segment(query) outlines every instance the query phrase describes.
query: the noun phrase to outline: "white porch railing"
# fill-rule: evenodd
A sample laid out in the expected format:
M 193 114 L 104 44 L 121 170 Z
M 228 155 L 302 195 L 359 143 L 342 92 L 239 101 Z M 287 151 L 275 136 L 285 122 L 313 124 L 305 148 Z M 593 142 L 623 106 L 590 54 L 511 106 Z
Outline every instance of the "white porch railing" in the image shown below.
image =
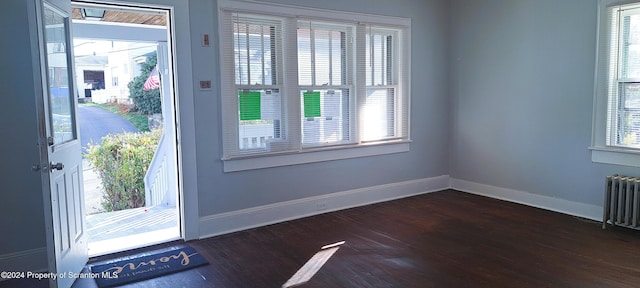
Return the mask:
M 160 139 L 157 149 L 144 177 L 145 191 L 145 202 L 148 207 L 160 205 L 174 206 L 176 201 L 171 201 L 172 199 L 169 187 L 170 187 L 169 183 L 172 182 L 170 177 L 171 165 L 167 164 L 167 159 L 171 159 L 171 153 L 170 149 L 173 149 L 172 145 L 168 145 L 164 134 Z
M 177 191 L 178 187 L 177 176 L 177 152 L 175 140 L 174 116 L 172 108 L 173 98 L 170 82 L 171 83 L 167 61 L 168 59 L 166 42 L 158 42 L 158 64 L 161 81 L 162 125 L 163 133 L 159 141 L 158 146 L 144 178 L 146 206 L 150 207 L 159 205 L 176 206 Z

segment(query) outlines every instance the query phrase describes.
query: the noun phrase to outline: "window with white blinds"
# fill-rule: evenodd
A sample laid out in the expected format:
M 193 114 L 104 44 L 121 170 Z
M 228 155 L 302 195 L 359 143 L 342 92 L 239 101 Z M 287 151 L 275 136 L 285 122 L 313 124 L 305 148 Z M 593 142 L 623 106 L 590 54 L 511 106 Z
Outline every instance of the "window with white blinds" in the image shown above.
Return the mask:
M 636 166 L 640 166 L 640 124 L 640 2 L 620 4 L 616 1 L 600 1 L 601 9 L 601 15 L 599 36 L 599 46 L 597 78 L 595 98 L 593 150 L 592 157 L 594 161 L 599 162 Z
M 610 121 L 607 126 L 607 145 L 638 149 L 640 146 L 640 7 L 637 5 L 613 7 L 610 10 L 610 23 L 611 27 L 610 46 L 610 67 L 611 71 L 608 83 L 608 112 Z
M 346 41 L 351 38 L 351 26 L 333 25 L 318 23 L 311 21 L 299 21 L 297 30 L 298 56 L 298 83 L 300 87 L 301 107 L 302 147 L 347 143 L 351 142 L 351 128 L 349 116 L 352 109 L 350 78 L 347 72 L 347 65 L 350 61 L 350 46 Z
M 279 21 L 255 15 L 239 13 L 232 13 L 228 15 L 229 19 L 226 44 L 230 44 L 223 53 L 223 61 L 233 62 L 231 69 L 233 73 L 226 72 L 225 99 L 225 109 L 233 109 L 235 113 L 229 113 L 234 117 L 233 124 L 234 130 L 226 129 L 223 139 L 231 154 L 258 153 L 266 150 L 269 143 L 281 140 L 283 119 L 281 89 L 278 73 L 279 44 L 281 29 Z
M 370 149 L 373 145 L 382 144 L 409 143 L 409 129 L 409 23 L 408 19 L 394 18 L 281 5 L 276 7 L 252 2 L 220 0 L 220 12 L 221 90 L 223 110 L 223 160 L 253 159 L 304 152 L 311 153 L 331 150 L 368 148 L 372 155 L 385 154 L 385 149 Z M 369 156 L 369 152 L 342 153 L 338 158 Z M 394 153 L 408 150 L 408 144 L 401 148 L 387 149 Z M 323 161 L 324 157 L 314 157 L 312 161 Z M 262 167 L 279 166 L 266 163 Z M 296 160 L 294 164 L 306 162 Z
M 366 35 L 366 96 L 363 111 L 363 116 L 364 120 L 362 125 L 361 136 L 363 141 L 378 141 L 384 139 L 393 138 L 401 135 L 396 129 L 398 126 L 395 115 L 399 114 L 396 95 L 397 88 L 396 83 L 397 79 L 395 55 L 395 45 L 397 36 L 394 31 L 377 30 L 369 29 Z

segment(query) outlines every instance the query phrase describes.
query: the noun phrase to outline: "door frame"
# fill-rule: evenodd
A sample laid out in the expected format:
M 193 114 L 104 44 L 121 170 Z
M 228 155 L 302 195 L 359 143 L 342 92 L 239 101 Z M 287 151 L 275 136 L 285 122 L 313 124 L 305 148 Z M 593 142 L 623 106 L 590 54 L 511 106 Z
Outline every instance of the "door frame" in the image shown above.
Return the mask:
M 181 236 L 183 240 L 192 240 L 200 238 L 199 228 L 200 224 L 198 204 L 198 175 L 197 171 L 194 94 L 194 85 L 192 63 L 191 25 L 189 5 L 188 1 L 158 0 L 139 0 L 135 1 L 99 0 L 97 1 L 78 1 L 90 3 L 139 6 L 166 9 L 170 11 L 171 47 L 173 74 L 173 83 L 176 138 L 177 142 L 178 180 L 180 204 Z M 42 126 L 45 120 L 44 105 L 44 99 L 38 96 L 36 102 L 36 108 L 38 124 L 38 135 L 45 135 L 44 137 L 39 137 L 38 144 L 41 156 L 40 167 L 48 164 L 46 136 L 46 126 Z M 44 89 L 41 85 L 40 70 L 41 50 L 37 47 L 32 47 L 31 51 L 33 63 L 38 66 L 36 70 L 39 75 L 34 75 L 34 87 L 38 95 L 42 95 Z M 41 172 L 43 195 L 50 195 L 51 191 L 49 185 L 50 175 Z M 44 0 L 28 0 L 31 11 L 36 11 L 36 6 Z M 46 232 L 47 248 L 53 239 L 53 232 L 47 227 Z M 44 209 L 51 211 L 51 197 L 44 197 Z M 29 21 L 32 31 L 37 31 L 37 21 Z M 71 2 L 69 0 L 49 0 L 55 3 Z
M 194 85 L 192 51 L 191 13 L 188 1 L 162 0 L 74 0 L 73 3 L 114 5 L 169 10 L 169 26 L 171 43 L 168 47 L 171 57 L 170 62 L 173 74 L 171 86 L 173 93 L 174 114 L 177 161 L 177 168 L 178 196 L 180 203 L 179 211 L 181 238 L 186 241 L 200 238 L 200 221 L 198 201 L 198 179 L 196 149 L 195 112 L 194 101 Z M 210 15 L 216 10 L 212 7 L 211 11 L 198 11 Z
M 156 43 L 157 63 L 161 80 L 162 111 L 164 124 L 163 134 L 148 170 L 153 170 L 152 167 L 164 166 L 163 160 L 166 155 L 168 171 L 165 179 L 170 179 L 166 183 L 175 194 L 171 196 L 176 204 L 176 212 L 181 220 L 176 224 L 179 231 L 178 237 L 170 240 L 183 239 L 182 202 L 180 182 L 180 174 L 178 156 L 180 149 L 176 134 L 180 125 L 176 118 L 178 114 L 177 109 L 175 64 L 172 46 L 174 41 L 174 32 L 171 26 L 172 10 L 168 7 L 156 5 L 138 4 L 133 5 L 110 1 L 71 0 L 71 8 L 95 8 L 109 10 L 118 10 L 143 13 L 148 12 L 153 13 L 157 12 L 167 18 L 166 30 L 157 33 L 153 28 L 132 27 L 125 23 L 115 23 L 111 25 L 100 24 L 95 21 L 85 21 L 74 23 L 74 38 L 114 41 Z M 111 249 L 101 249 L 105 245 L 94 246 L 90 245 L 90 249 L 98 247 L 98 249 L 91 251 L 90 256 L 99 256 L 116 252 L 123 249 L 137 248 L 156 244 L 165 241 L 164 239 L 154 242 L 147 238 L 145 243 L 135 241 L 127 243 L 132 246 L 126 247 L 121 247 L 117 245 Z M 147 188 L 152 187 L 147 181 L 145 176 L 145 181 Z M 162 151 L 170 151 L 165 154 L 157 154 Z M 146 33 L 139 34 L 144 28 Z M 161 145 L 168 149 L 160 149 Z M 143 239 L 138 236 L 133 239 Z M 132 233 L 131 237 L 137 235 Z
M 171 63 L 173 67 L 173 79 L 172 86 L 174 95 L 175 129 L 177 144 L 178 178 L 180 205 L 180 213 L 182 238 L 186 241 L 200 238 L 200 222 L 198 198 L 198 176 L 196 150 L 196 143 L 194 89 L 195 83 L 193 67 L 192 47 L 197 45 L 192 43 L 192 33 L 200 33 L 191 31 L 191 13 L 188 1 L 162 0 L 98 0 L 93 3 L 118 4 L 165 9 L 170 11 L 171 44 L 169 48 L 172 56 Z M 212 6 L 211 11 L 191 11 L 195 14 L 200 12 L 211 16 L 215 11 Z M 195 23 L 199 25 L 206 25 L 206 23 Z M 205 71 L 197 71 L 211 75 Z

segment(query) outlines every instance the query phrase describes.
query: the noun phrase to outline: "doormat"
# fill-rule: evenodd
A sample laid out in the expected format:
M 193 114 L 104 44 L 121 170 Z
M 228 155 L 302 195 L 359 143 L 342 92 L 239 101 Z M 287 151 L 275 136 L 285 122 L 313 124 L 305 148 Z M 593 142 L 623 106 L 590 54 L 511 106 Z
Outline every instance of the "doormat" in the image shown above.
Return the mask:
M 106 264 L 95 265 L 90 268 L 97 284 L 100 288 L 107 287 L 111 287 L 124 284 L 148 279 L 188 269 L 207 264 L 209 262 L 193 248 L 186 245 L 180 245 L 168 250 L 163 250 L 155 252 L 145 252 L 143 256 L 132 256 L 123 257 L 124 259 Z

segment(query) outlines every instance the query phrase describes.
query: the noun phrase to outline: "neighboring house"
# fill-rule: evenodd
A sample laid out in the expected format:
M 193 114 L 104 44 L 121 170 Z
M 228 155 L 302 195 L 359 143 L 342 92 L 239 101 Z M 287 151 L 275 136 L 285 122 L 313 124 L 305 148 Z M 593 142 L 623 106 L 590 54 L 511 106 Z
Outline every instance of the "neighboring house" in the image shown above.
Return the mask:
M 78 88 L 78 96 L 81 102 L 86 101 L 101 103 L 113 102 L 131 104 L 128 85 L 135 77 L 140 75 L 140 64 L 145 62 L 148 57 L 156 53 L 156 43 L 148 42 L 97 41 L 74 38 L 75 47 L 76 81 Z
M 89 100 L 92 95 L 92 91 L 106 88 L 105 87 L 105 71 L 108 66 L 108 57 L 104 56 L 87 55 L 75 56 L 76 77 L 76 81 L 78 88 L 77 94 L 81 102 Z

